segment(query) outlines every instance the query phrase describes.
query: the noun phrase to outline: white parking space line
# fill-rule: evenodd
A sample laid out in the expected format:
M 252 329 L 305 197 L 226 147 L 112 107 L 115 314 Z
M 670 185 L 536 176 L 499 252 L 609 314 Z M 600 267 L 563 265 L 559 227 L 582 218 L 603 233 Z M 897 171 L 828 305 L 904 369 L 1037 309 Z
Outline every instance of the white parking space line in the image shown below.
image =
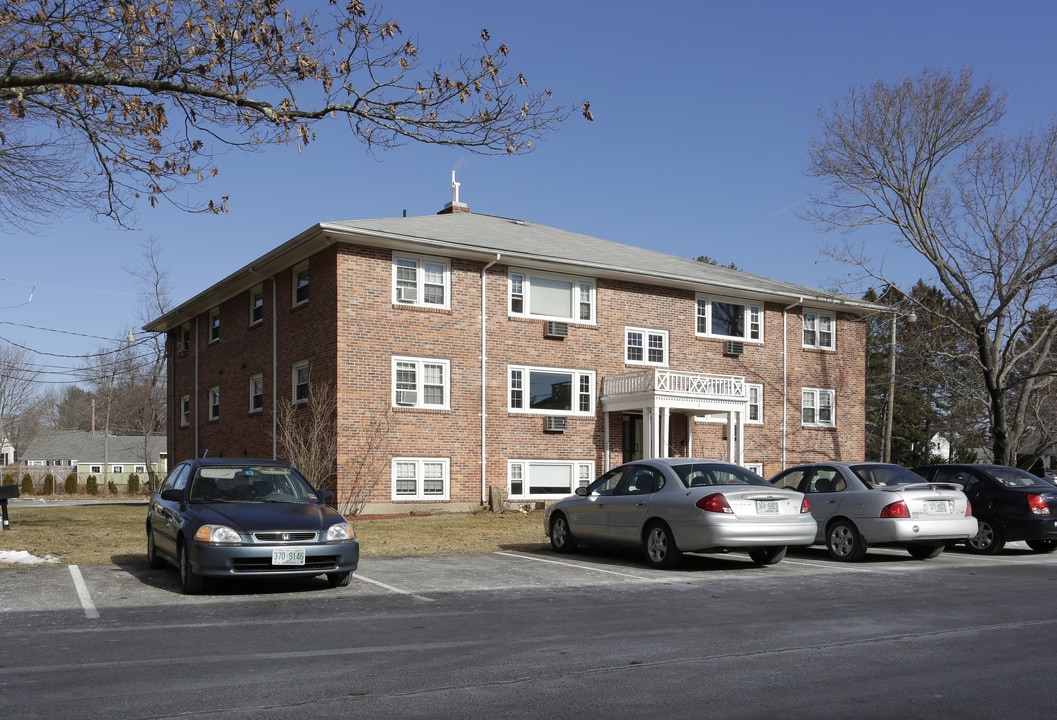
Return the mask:
M 372 584 L 398 594 L 406 595 L 425 602 L 435 602 L 432 598 L 425 597 L 412 592 L 395 587 L 379 581 L 368 578 L 358 573 L 354 573 L 353 578 L 359 580 Z
M 520 559 L 533 561 L 595 572 L 615 575 L 645 582 L 665 584 L 672 584 L 670 581 L 662 579 L 644 577 L 628 573 L 614 571 L 583 564 L 566 562 L 553 560 L 515 553 L 497 551 L 494 554 Z
M 897 575 L 902 574 L 898 571 L 889 571 L 847 563 L 819 561 L 811 561 L 790 559 L 787 557 L 781 561 L 781 565 L 796 565 L 817 568 L 823 568 L 838 571 L 842 571 L 888 575 Z
M 92 619 L 99 618 L 99 612 L 97 611 L 82 575 L 77 565 L 70 565 L 69 570 L 73 580 L 79 600 L 87 618 Z

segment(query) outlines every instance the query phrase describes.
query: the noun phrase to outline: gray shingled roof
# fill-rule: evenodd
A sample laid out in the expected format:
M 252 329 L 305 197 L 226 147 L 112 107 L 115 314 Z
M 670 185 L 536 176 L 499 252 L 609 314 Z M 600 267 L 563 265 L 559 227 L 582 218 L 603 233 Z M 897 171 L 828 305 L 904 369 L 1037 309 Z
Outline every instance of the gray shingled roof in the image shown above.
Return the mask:
M 93 433 L 82 431 L 46 431 L 41 433 L 31 441 L 19 459 L 20 462 L 41 461 L 70 460 L 74 463 L 83 462 L 102 463 L 104 455 L 104 435 L 100 432 Z M 115 436 L 111 435 L 107 444 L 106 455 L 110 463 L 143 463 L 144 438 L 140 436 Z M 151 462 L 155 462 L 166 449 L 166 436 L 152 436 L 150 440 Z
M 648 249 L 519 220 L 466 212 L 421 216 L 325 222 L 317 224 L 250 263 L 143 328 L 151 332 L 168 331 L 202 311 L 259 283 L 262 276 L 287 268 L 334 242 L 370 245 L 454 257 L 471 258 L 486 262 L 497 258 L 504 265 L 527 266 L 596 277 L 605 277 L 720 294 L 724 292 L 779 302 L 837 307 L 853 312 L 870 313 L 883 307 L 807 286 L 704 263 Z

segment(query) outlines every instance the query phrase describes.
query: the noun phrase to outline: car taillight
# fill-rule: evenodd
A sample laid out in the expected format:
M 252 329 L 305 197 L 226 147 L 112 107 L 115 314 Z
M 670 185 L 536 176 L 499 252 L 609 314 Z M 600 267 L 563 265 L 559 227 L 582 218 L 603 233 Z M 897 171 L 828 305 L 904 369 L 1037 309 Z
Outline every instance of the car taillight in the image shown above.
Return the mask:
M 972 510 L 971 503 L 967 498 L 966 505 L 966 509 L 965 516 L 967 517 L 971 517 L 972 515 Z
M 883 518 L 910 518 L 910 513 L 909 508 L 903 500 L 899 500 L 886 506 L 881 510 L 880 517 Z
M 725 513 L 732 514 L 733 511 L 724 495 L 720 493 L 714 493 L 701 498 L 696 502 L 696 506 L 701 509 L 710 512 Z
M 800 514 L 810 513 L 812 509 L 811 504 L 806 494 L 803 498 L 800 510 Z
M 1050 511 L 1045 499 L 1041 494 L 1028 494 L 1028 505 L 1032 514 L 1041 515 L 1049 515 Z

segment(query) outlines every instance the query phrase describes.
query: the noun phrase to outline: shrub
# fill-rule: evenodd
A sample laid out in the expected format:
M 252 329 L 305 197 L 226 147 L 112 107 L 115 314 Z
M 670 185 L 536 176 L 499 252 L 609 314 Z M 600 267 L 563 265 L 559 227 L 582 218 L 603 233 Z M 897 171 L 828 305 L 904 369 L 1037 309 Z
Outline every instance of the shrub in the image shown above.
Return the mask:
M 117 487 L 115 481 L 108 481 L 107 485 L 108 493 L 113 494 L 117 494 Z
M 99 494 L 98 480 L 95 475 L 89 475 L 86 482 L 86 494 L 94 496 Z
M 32 495 L 34 492 L 33 477 L 27 472 L 22 476 L 21 491 L 21 495 Z
M 129 476 L 127 488 L 128 495 L 134 495 L 139 493 L 140 480 L 138 474 L 133 473 Z
M 51 495 L 55 494 L 55 478 L 51 473 L 47 473 L 43 480 L 42 495 Z
M 4 473 L 2 477 L 2 481 L 0 483 L 5 486 L 11 485 L 15 485 L 16 483 L 14 476 L 10 473 Z
M 71 473 L 67 475 L 64 484 L 64 493 L 74 495 L 78 493 L 78 479 L 76 473 Z

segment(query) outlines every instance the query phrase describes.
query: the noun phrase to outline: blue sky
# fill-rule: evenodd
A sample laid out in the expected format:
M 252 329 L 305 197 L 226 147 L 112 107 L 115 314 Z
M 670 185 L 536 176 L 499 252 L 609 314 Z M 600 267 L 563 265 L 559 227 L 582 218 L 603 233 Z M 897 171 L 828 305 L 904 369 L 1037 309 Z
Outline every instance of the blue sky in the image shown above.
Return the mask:
M 797 215 L 815 181 L 805 176 L 809 138 L 818 131 L 817 109 L 845 96 L 849 87 L 876 77 L 890 82 L 932 66 L 957 71 L 968 64 L 979 81 L 990 79 L 1010 96 L 1009 130 L 1047 122 L 1057 108 L 1053 76 L 1057 63 L 1057 4 L 1019 1 L 761 2 L 663 1 L 652 3 L 537 0 L 533 2 L 392 0 L 382 4 L 429 58 L 469 53 L 482 27 L 511 48 L 510 67 L 573 105 L 589 99 L 596 119 L 590 124 L 577 115 L 525 157 L 480 157 L 461 150 L 409 145 L 371 157 L 337 122 L 317 127 L 318 140 L 300 153 L 293 147 L 277 147 L 252 155 L 232 151 L 220 159 L 221 174 L 207 185 L 202 196 L 231 195 L 229 214 L 219 217 L 180 214 L 167 208 L 142 208 L 135 232 L 118 230 L 84 215 L 61 218 L 41 233 L 0 235 L 0 339 L 29 348 L 51 384 L 70 383 L 78 356 L 137 327 L 135 282 L 125 269 L 140 262 L 142 243 L 153 237 L 160 246 L 175 303 L 183 301 L 316 222 L 435 213 L 450 199 L 450 172 L 457 170 L 462 199 L 474 212 L 512 217 L 687 257 L 708 256 L 757 274 L 826 289 L 839 287 L 851 270 L 825 257 L 820 248 L 832 240 Z M 878 230 L 868 236 L 871 252 L 888 254 L 905 283 L 929 275 L 914 257 L 895 248 L 891 234 Z

